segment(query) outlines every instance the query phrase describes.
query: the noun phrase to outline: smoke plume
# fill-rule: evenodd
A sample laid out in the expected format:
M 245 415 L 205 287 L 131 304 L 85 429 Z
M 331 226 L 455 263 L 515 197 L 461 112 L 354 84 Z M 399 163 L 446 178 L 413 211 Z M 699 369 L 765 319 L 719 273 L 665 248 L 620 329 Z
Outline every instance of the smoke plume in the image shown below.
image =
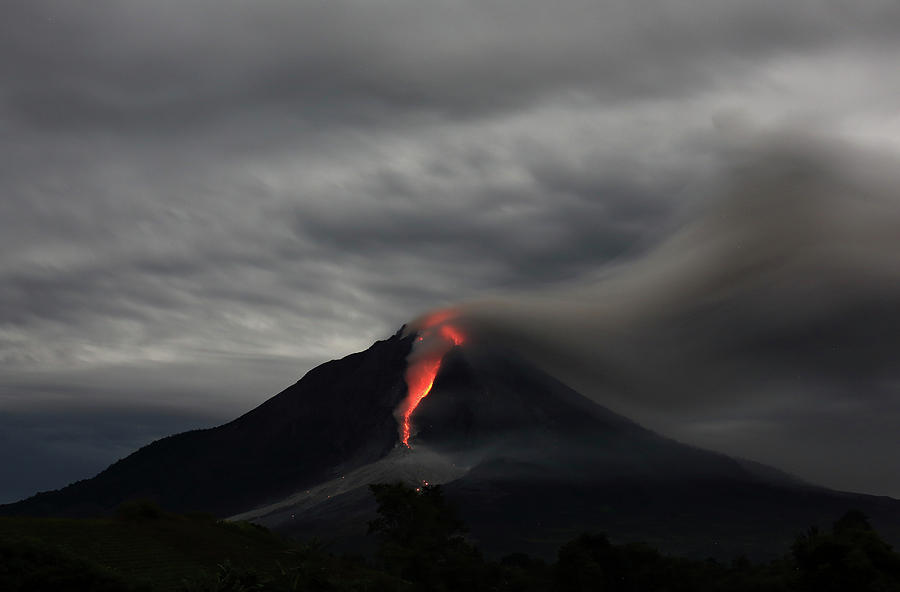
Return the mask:
M 455 306 L 456 322 L 473 338 L 501 341 L 607 407 L 678 439 L 772 464 L 828 486 L 900 496 L 900 475 L 894 455 L 900 405 L 900 211 L 898 161 L 843 141 L 794 131 L 730 142 L 722 149 L 731 165 L 717 177 L 697 184 L 704 197 L 678 229 L 642 257 L 612 266 L 577 284 L 536 293 L 497 296 Z

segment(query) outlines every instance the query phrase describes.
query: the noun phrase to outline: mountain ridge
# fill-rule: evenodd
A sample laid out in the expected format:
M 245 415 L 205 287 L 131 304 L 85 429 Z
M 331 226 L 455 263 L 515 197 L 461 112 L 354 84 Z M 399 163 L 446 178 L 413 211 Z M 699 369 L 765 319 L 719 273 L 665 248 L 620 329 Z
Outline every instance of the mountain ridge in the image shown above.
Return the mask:
M 105 514 L 127 499 L 146 498 L 177 512 L 203 511 L 225 516 L 277 498 L 324 478 L 338 467 L 360 465 L 384 456 L 397 442 L 396 429 L 391 413 L 405 394 L 402 374 L 413 339 L 398 332 L 390 338 L 376 342 L 368 349 L 315 367 L 294 384 L 239 417 L 220 426 L 176 434 L 159 439 L 116 462 L 97 475 L 51 492 L 42 492 L 18 502 L 0 506 L 0 514 L 88 516 Z

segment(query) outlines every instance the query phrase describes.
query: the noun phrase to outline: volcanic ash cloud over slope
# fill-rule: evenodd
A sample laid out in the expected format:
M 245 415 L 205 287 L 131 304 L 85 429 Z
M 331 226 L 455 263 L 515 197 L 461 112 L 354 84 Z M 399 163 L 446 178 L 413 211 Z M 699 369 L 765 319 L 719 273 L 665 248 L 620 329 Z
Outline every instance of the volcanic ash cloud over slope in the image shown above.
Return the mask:
M 763 461 L 832 487 L 900 496 L 900 472 L 893 457 L 900 414 L 900 282 L 900 178 L 897 160 L 863 151 L 847 143 L 797 133 L 769 137 L 736 147 L 731 170 L 709 184 L 710 196 L 687 223 L 643 258 L 608 269 L 597 279 L 538 294 L 509 295 L 458 305 L 454 322 L 474 338 L 502 340 L 587 395 L 649 427 L 690 442 Z

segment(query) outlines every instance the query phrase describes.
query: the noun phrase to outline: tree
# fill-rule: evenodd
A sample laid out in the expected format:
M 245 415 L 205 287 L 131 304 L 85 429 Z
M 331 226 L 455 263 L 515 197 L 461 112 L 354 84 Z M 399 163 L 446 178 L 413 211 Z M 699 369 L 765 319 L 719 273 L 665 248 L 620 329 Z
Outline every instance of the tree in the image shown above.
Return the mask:
M 850 511 L 835 523 L 830 534 L 821 533 L 815 526 L 797 538 L 792 548 L 792 553 L 799 572 L 798 589 L 820 592 L 853 590 L 859 592 L 900 592 L 900 556 L 874 531 L 865 515 L 857 511 Z
M 402 483 L 369 485 L 378 505 L 379 517 L 369 523 L 369 533 L 381 538 L 378 554 L 381 562 L 389 572 L 429 590 L 479 590 L 484 562 L 477 550 L 464 539 L 465 525 L 457 516 L 453 507 L 448 504 L 439 485 L 424 485 L 418 488 L 413 488 Z

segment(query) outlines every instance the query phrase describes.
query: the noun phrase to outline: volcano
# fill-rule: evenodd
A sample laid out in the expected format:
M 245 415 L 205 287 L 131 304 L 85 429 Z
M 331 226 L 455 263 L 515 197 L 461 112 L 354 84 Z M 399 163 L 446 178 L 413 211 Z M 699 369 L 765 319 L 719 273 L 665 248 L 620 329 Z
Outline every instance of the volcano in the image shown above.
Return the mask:
M 644 540 L 665 551 L 704 557 L 768 557 L 785 551 L 795 535 L 813 524 L 830 522 L 851 508 L 864 511 L 889 541 L 900 542 L 900 501 L 889 498 L 830 491 L 755 463 L 692 447 L 658 435 L 595 403 L 511 352 L 440 331 L 438 347 L 417 351 L 422 334 L 400 332 L 365 351 L 318 366 L 293 385 L 235 421 L 215 428 L 184 433 L 158 440 L 114 464 L 95 477 L 0 508 L 0 513 L 36 515 L 102 515 L 128 499 L 150 498 L 169 510 L 212 512 L 219 516 L 246 519 L 298 537 L 322 536 L 350 550 L 366 547 L 366 524 L 376 509 L 366 486 L 377 482 L 441 483 L 471 529 L 471 537 L 490 555 L 519 551 L 550 557 L 561 544 L 583 531 L 603 531 L 618 540 Z M 424 361 L 429 367 L 421 384 L 410 379 Z

